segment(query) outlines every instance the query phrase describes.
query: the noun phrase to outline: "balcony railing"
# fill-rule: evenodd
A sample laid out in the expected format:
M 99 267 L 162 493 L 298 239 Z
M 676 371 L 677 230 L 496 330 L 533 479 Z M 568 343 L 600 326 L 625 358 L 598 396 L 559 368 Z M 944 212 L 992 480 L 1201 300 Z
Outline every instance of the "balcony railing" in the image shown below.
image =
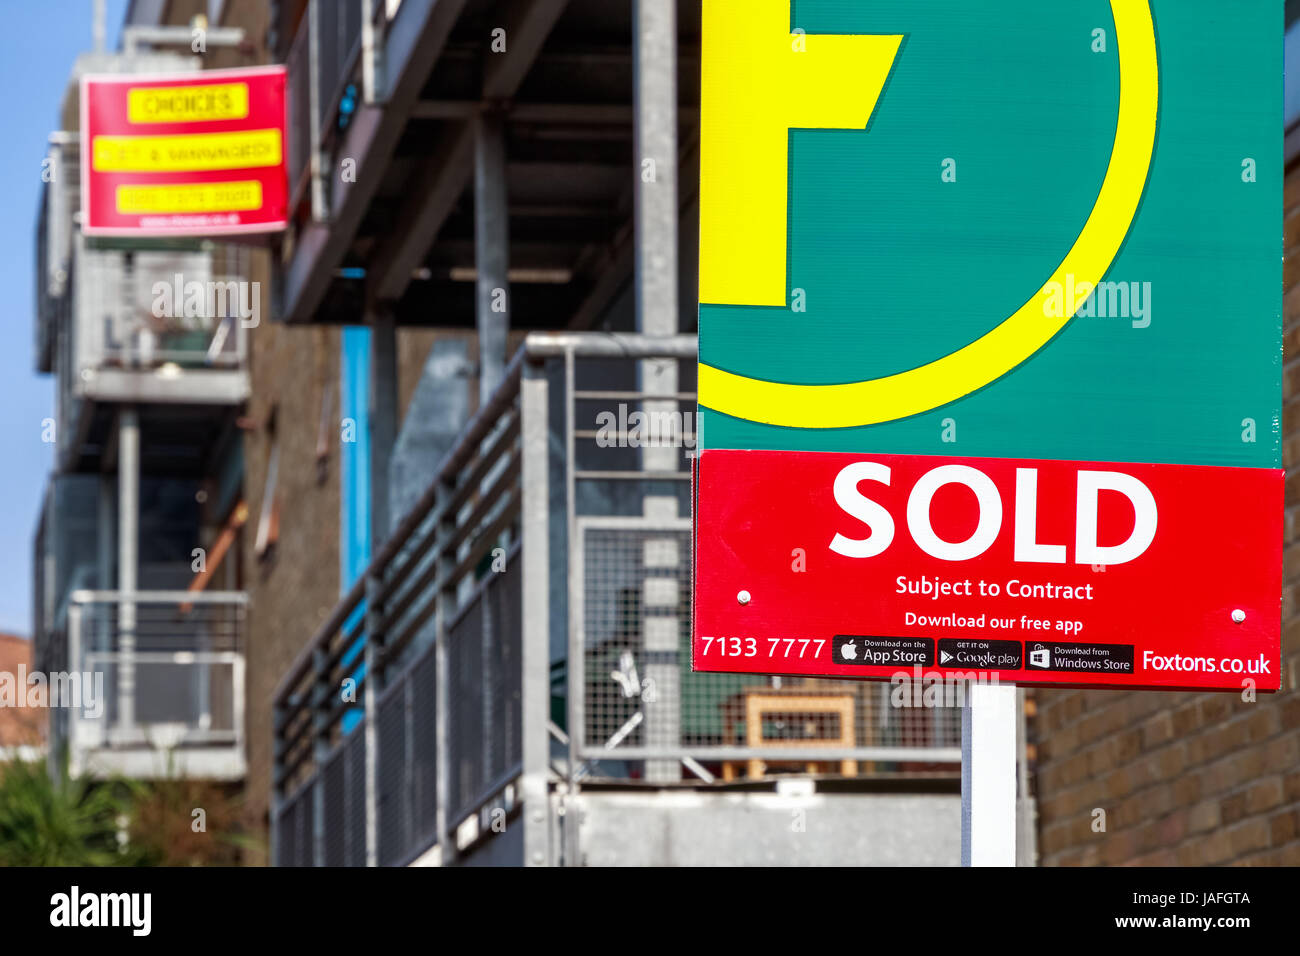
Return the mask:
M 379 91 L 365 88 L 367 73 L 372 79 L 370 85 L 375 86 L 375 48 L 382 38 L 389 6 L 384 0 L 310 0 L 286 58 L 289 77 L 288 98 L 288 171 L 292 209 L 307 197 L 314 219 L 326 219 L 328 178 L 324 173 L 325 155 L 364 98 L 375 98 Z M 376 43 L 368 55 L 362 43 L 367 10 L 375 30 Z M 370 56 L 369 70 L 363 60 Z
M 37 220 L 36 239 L 35 300 L 36 306 L 35 343 L 36 367 L 39 372 L 52 372 L 58 331 L 67 321 L 71 306 L 68 281 L 72 264 L 74 227 L 73 216 L 80 203 L 78 140 L 76 133 L 58 132 L 52 134 L 44 165 L 45 179 Z
M 172 775 L 233 780 L 244 775 L 244 651 L 246 596 L 243 592 L 143 591 L 74 591 L 70 598 L 65 629 L 56 633 L 66 644 L 49 657 L 77 679 L 81 689 L 79 700 L 61 701 L 54 731 L 56 744 L 66 745 L 71 772 L 102 776 L 117 774 L 140 778 Z
M 275 697 L 274 858 L 282 865 L 390 865 L 410 862 L 435 847 L 444 864 L 484 849 L 510 819 L 523 827 L 522 845 L 509 850 L 519 862 L 561 862 L 566 840 L 553 838 L 550 792 L 597 785 L 722 786 L 735 777 L 764 775 L 781 768 L 860 780 L 955 773 L 961 729 L 957 709 L 893 707 L 889 685 L 694 673 L 690 668 L 690 475 L 693 435 L 695 337 L 534 334 L 515 357 L 499 390 L 467 426 L 419 502 L 285 674 Z M 761 742 L 742 730 L 754 699 L 766 706 Z M 660 417 L 650 448 L 635 425 L 637 411 Z M 835 715 L 806 715 L 810 700 Z
M 73 239 L 72 277 L 61 309 L 55 312 L 61 327 L 51 332 L 55 344 L 52 367 L 57 377 L 56 417 L 61 466 L 71 470 L 93 419 L 93 404 L 118 402 L 234 406 L 248 398 L 248 337 L 250 328 L 262 322 L 263 290 L 259 282 L 249 281 L 252 253 L 245 247 L 219 245 L 186 251 L 136 250 L 97 247 L 78 235 Z

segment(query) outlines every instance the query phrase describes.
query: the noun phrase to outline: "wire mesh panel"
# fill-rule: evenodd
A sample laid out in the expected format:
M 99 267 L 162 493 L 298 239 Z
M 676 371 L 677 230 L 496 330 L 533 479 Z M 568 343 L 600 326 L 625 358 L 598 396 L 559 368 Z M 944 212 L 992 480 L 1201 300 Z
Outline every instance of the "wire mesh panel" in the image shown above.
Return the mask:
M 276 866 L 293 866 L 297 854 L 295 825 L 295 816 L 296 804 L 287 802 L 280 807 L 273 824 L 273 840 Z
M 485 610 L 481 592 L 467 608 L 447 634 L 447 658 L 449 670 L 448 732 L 447 741 L 449 814 L 451 820 L 457 820 L 486 785 L 487 778 L 483 755 L 483 685 L 481 637 L 484 629 Z
M 685 702 L 708 692 L 693 681 L 718 675 L 689 675 L 690 535 L 687 531 L 628 528 L 589 528 L 583 533 L 585 742 L 590 746 L 637 746 L 680 747 L 685 741 L 707 737 L 686 712 Z M 611 760 L 598 771 L 601 775 L 641 777 L 645 770 L 642 764 Z
M 366 758 L 366 740 L 362 728 L 358 727 L 345 741 L 343 748 L 345 767 L 345 828 L 346 832 L 345 863 L 349 866 L 366 866 L 365 762 Z
M 495 574 L 489 579 L 485 596 L 489 610 L 490 632 L 485 635 L 485 671 L 483 676 L 487 689 L 487 744 L 485 784 L 498 780 L 522 760 L 521 723 L 521 699 L 522 687 L 521 654 L 522 621 L 521 616 L 521 561 L 511 561 L 504 572 Z
M 436 840 L 436 790 L 437 756 L 436 739 L 437 657 L 431 647 L 413 666 L 410 678 L 410 690 L 412 697 L 412 749 L 411 776 L 413 815 L 413 831 L 417 844 L 430 844 Z
M 317 784 L 323 787 L 324 816 L 323 820 L 324 852 L 324 866 L 346 866 L 346 806 L 344 749 L 338 746 L 325 763 Z
M 410 852 L 411 837 L 410 788 L 408 784 L 406 693 L 410 684 L 403 679 L 387 691 L 378 708 L 379 775 L 378 788 L 379 842 L 379 865 L 395 865 Z
M 509 560 L 503 570 L 488 572 L 479 589 L 447 635 L 447 657 L 449 669 L 448 734 L 448 769 L 450 812 L 452 823 L 476 807 L 476 802 L 489 795 L 488 789 L 501 782 L 522 761 L 521 583 L 522 561 Z
M 583 529 L 584 730 L 587 747 L 611 747 L 610 757 L 587 769 L 595 776 L 681 780 L 683 769 L 678 761 L 617 759 L 620 746 L 678 750 L 681 755 L 704 754 L 710 747 L 789 748 L 791 760 L 767 760 L 758 769 L 765 774 L 792 770 L 847 775 L 941 770 L 942 766 L 924 761 L 801 761 L 798 748 L 951 747 L 960 746 L 960 700 L 942 700 L 920 686 L 737 674 L 695 673 L 690 668 L 691 549 L 689 532 L 637 524 L 589 527 Z M 710 768 L 726 777 L 755 769 L 715 761 Z
M 155 725 L 183 725 L 194 738 L 233 737 L 235 727 L 234 698 L 235 685 L 233 660 L 213 659 L 213 655 L 194 655 L 193 659 L 161 660 L 137 654 L 129 658 L 133 684 L 134 721 L 146 728 Z M 119 723 L 120 682 L 123 668 L 124 654 L 91 654 L 84 655 L 84 661 L 92 673 L 103 676 L 103 701 L 90 701 L 87 708 L 91 712 L 101 704 L 109 726 Z
M 300 788 L 294 796 L 282 807 L 277 828 L 278 854 L 278 866 L 313 866 L 313 785 L 307 785 Z

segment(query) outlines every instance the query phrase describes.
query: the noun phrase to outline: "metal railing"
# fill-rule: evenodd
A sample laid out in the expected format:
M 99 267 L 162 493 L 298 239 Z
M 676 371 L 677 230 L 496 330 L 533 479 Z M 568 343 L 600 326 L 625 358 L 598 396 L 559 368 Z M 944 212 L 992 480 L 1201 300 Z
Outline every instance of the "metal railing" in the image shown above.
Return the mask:
M 310 197 L 312 218 L 327 219 L 329 177 L 326 173 L 328 151 L 363 99 L 371 102 L 379 93 L 373 88 L 382 72 L 375 68 L 387 18 L 387 5 L 381 0 L 310 0 L 286 57 L 289 79 L 287 94 L 288 132 L 288 171 L 291 209 L 296 209 L 305 196 Z M 363 40 L 368 24 L 375 38 L 368 48 Z
M 316 137 L 315 115 L 312 107 L 311 44 L 310 11 L 295 35 L 286 58 L 288 84 L 286 89 L 287 133 L 287 172 L 291 210 L 297 207 L 309 185 L 312 153 Z
M 73 214 L 80 203 L 78 138 L 76 133 L 58 132 L 52 134 L 43 169 L 45 176 L 37 222 L 35 283 L 36 322 L 35 327 L 35 348 L 37 371 L 52 372 L 59 329 L 65 324 L 71 309 L 69 286 L 74 231 Z
M 893 705 L 890 685 L 692 672 L 690 668 L 691 474 L 694 452 L 695 337 L 532 333 L 509 366 L 502 385 L 461 434 L 423 496 L 287 671 L 275 696 L 274 847 L 277 864 L 403 864 L 437 845 L 443 863 L 479 849 L 507 818 L 522 820 L 525 862 L 558 862 L 566 852 L 551 838 L 548 788 L 637 781 L 667 786 L 709 786 L 792 767 L 801 773 L 860 778 L 955 772 L 960 755 L 960 710 Z M 765 704 L 761 742 L 744 726 L 753 697 Z
M 55 732 L 64 736 L 72 772 L 122 772 L 134 776 L 164 774 L 178 768 L 167 764 L 183 754 L 179 768 L 190 775 L 235 778 L 243 775 L 245 664 L 243 645 L 247 596 L 244 592 L 135 591 L 81 591 L 70 594 L 66 630 L 58 636 L 67 643 L 52 655 L 82 687 L 78 700 L 60 703 L 67 716 Z
M 190 250 L 124 250 L 96 247 L 78 235 L 71 264 L 70 291 L 56 317 L 62 326 L 53 332 L 57 432 L 63 456 L 75 454 L 91 416 L 86 402 L 130 400 L 130 393 L 148 389 L 156 401 L 187 401 L 216 404 L 237 404 L 245 397 L 249 328 L 261 320 L 261 286 L 249 280 L 252 252 L 246 247 L 223 243 Z M 226 264 L 221 274 L 212 267 L 218 253 Z
M 157 368 L 168 364 L 191 369 L 244 367 L 248 356 L 247 329 L 255 314 L 260 322 L 260 303 L 252 300 L 261 293 L 249 281 L 252 252 L 245 246 L 226 244 L 189 252 L 138 251 L 124 264 L 115 253 L 109 261 L 98 261 L 98 268 L 80 280 L 96 282 L 78 291 L 83 295 L 106 294 L 95 308 L 83 310 L 78 334 L 85 339 L 81 354 L 82 367 Z M 225 266 L 216 268 L 218 251 Z
M 424 494 L 285 675 L 275 698 L 276 860 L 281 863 L 395 863 L 436 842 L 446 844 L 449 831 L 523 772 L 521 589 L 526 571 L 518 559 L 524 501 L 539 488 L 524 462 L 522 385 L 525 363 L 522 351 L 509 366 L 503 385 L 467 426 Z M 534 662 L 545 688 L 546 660 Z

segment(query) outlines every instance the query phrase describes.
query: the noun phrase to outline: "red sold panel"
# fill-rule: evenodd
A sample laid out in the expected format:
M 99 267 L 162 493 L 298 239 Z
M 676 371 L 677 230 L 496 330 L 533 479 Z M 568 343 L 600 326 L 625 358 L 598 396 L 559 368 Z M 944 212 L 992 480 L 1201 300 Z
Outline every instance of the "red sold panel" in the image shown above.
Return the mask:
M 900 674 L 972 674 L 1015 683 L 1240 690 L 1248 679 L 1262 692 L 1279 689 L 1282 470 L 1175 465 L 715 449 L 702 452 L 697 470 L 694 668 L 709 671 L 888 679 Z
M 213 235 L 270 232 L 286 228 L 288 210 L 285 66 L 158 75 L 108 75 L 83 77 L 81 89 L 81 142 L 82 228 L 85 235 L 118 236 Z

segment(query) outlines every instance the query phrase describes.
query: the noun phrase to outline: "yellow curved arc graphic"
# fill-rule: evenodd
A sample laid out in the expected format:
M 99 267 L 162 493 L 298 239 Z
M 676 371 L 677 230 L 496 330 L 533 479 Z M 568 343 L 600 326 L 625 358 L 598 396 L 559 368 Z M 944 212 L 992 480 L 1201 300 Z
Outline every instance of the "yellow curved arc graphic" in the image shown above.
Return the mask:
M 990 332 L 961 349 L 925 365 L 882 378 L 845 384 L 803 385 L 765 381 L 736 374 L 700 363 L 698 389 L 700 405 L 734 417 L 785 427 L 812 428 L 852 427 L 891 421 L 933 409 L 967 395 L 1011 371 L 1044 346 L 1070 321 L 1111 265 L 1128 232 L 1144 190 L 1154 146 L 1159 94 L 1158 59 L 1149 0 L 1111 0 L 1120 62 L 1120 89 L 1117 130 L 1108 168 L 1095 204 L 1081 234 L 1051 277 L 1029 301 Z M 1057 311 L 1046 308 L 1049 298 L 1071 287 L 1073 292 Z

